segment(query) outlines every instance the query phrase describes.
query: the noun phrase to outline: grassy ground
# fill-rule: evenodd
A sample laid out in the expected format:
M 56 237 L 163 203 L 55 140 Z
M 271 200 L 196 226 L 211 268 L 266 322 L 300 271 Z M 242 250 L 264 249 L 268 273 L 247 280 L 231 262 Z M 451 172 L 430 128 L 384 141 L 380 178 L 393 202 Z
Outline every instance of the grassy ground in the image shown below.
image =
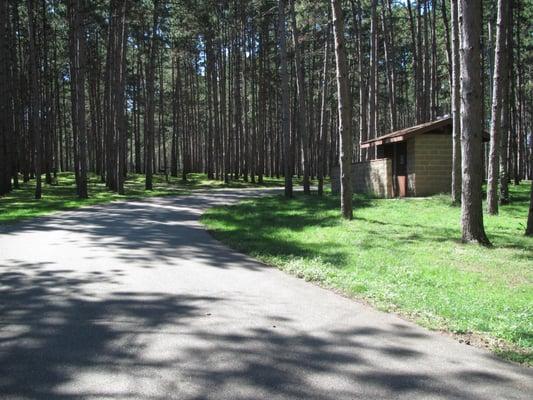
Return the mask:
M 449 196 L 437 196 L 425 199 L 382 200 L 359 196 L 354 197 L 355 220 L 346 222 L 339 218 L 339 198 L 329 195 L 323 197 L 298 195 L 293 201 L 277 197 L 262 198 L 235 205 L 212 209 L 203 216 L 203 221 L 216 237 L 237 249 L 303 278 L 366 300 L 384 310 L 397 312 L 429 328 L 452 332 L 466 342 L 491 348 L 506 358 L 529 364 L 533 364 L 533 239 L 522 236 L 527 215 L 529 183 L 511 188 L 513 204 L 502 207 L 499 217 L 485 216 L 486 230 L 495 248 L 460 244 L 460 209 L 449 205 Z
M 191 189 L 211 188 L 265 186 L 276 186 L 283 185 L 282 179 L 270 178 L 265 178 L 263 185 L 253 184 L 241 180 L 231 181 L 228 185 L 220 181 L 210 180 L 203 174 L 188 174 L 188 179 L 185 183 L 179 178 L 169 177 L 168 183 L 163 175 L 154 175 L 154 191 L 144 191 L 144 175 L 131 174 L 125 183 L 125 195 L 121 196 L 108 190 L 96 175 L 90 175 L 89 180 L 89 199 L 79 200 L 76 195 L 74 174 L 70 173 L 60 173 L 52 185 L 43 184 L 43 197 L 39 200 L 34 200 L 34 180 L 22 184 L 20 189 L 0 198 L 0 224 L 17 221 L 23 219 L 47 214 L 59 210 L 71 209 L 89 205 L 109 202 L 115 200 L 171 195 L 180 195 L 189 194 Z

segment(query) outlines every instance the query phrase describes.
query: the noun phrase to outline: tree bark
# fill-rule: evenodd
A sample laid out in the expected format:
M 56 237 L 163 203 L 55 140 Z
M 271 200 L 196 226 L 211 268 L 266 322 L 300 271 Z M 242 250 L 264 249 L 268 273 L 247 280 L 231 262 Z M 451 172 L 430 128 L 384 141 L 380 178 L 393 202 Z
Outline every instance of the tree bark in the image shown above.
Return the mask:
M 11 162 L 12 148 L 11 137 L 14 133 L 12 123 L 13 119 L 12 98 L 11 100 L 12 91 L 10 85 L 11 81 L 10 66 L 10 57 L 8 57 L 11 45 L 10 40 L 9 11 L 9 4 L 7 1 L 0 4 L 0 53 L 2 56 L 0 59 L 0 197 L 12 191 L 11 176 L 10 170 L 11 168 Z
M 423 122 L 429 121 L 431 114 L 430 110 L 431 100 L 431 85 L 430 81 L 431 75 L 430 71 L 429 48 L 429 12 L 430 14 L 428 3 L 431 0 L 420 0 L 418 3 L 419 19 L 420 23 L 419 27 L 422 28 L 422 21 L 423 23 L 423 39 L 420 40 L 420 50 L 419 55 L 423 54 L 423 78 L 422 76 L 424 90 L 423 91 Z M 423 16 L 421 11 L 422 7 L 424 11 Z
M 286 4 L 285 0 L 279 0 L 278 34 L 280 57 L 280 69 L 281 91 L 281 124 L 283 139 L 284 157 L 283 161 L 285 180 L 285 196 L 289 198 L 293 197 L 293 192 L 292 175 L 290 163 L 291 159 L 291 142 L 289 124 L 289 94 L 287 65 L 286 42 Z
M 396 93 L 396 75 L 393 61 L 395 57 L 394 42 L 394 35 L 393 24 L 390 0 L 386 0 L 382 0 L 382 27 L 384 38 L 384 52 L 387 75 L 388 92 L 387 94 L 389 106 L 389 115 L 390 131 L 396 131 L 397 127 Z
M 449 78 L 450 90 L 450 94 L 451 92 L 453 83 L 452 60 L 452 49 L 451 44 L 449 23 L 446 8 L 446 4 L 447 0 L 441 0 L 441 11 L 442 17 L 445 33 L 446 53 L 447 57 L 447 67 Z M 452 3 L 456 1 L 452 0 Z
M 149 57 L 147 65 L 146 78 L 146 102 L 147 124 L 145 127 L 146 144 L 145 183 L 145 190 L 153 190 L 153 174 L 155 123 L 155 71 L 156 63 L 157 41 L 158 14 L 159 0 L 154 0 L 153 20 L 150 38 L 149 51 Z
M 322 77 L 321 94 L 320 129 L 319 137 L 318 152 L 318 194 L 320 197 L 323 193 L 323 188 L 326 163 L 326 131 L 327 127 L 326 116 L 328 84 L 329 53 L 329 40 L 330 26 L 328 25 L 326 29 L 325 38 L 324 49 L 323 72 Z
M 296 19 L 294 7 L 295 0 L 290 0 L 291 25 L 294 47 L 294 53 L 296 76 L 298 103 L 298 114 L 297 118 L 298 124 L 298 128 L 302 144 L 301 155 L 303 170 L 303 186 L 304 194 L 310 194 L 309 169 L 309 150 L 307 106 L 305 96 L 305 90 L 304 67 L 302 61 L 300 42 L 299 34 L 296 23 Z
M 507 58 L 507 52 L 505 40 L 507 28 L 506 24 L 507 20 L 507 14 L 508 0 L 498 0 L 498 7 L 497 28 L 496 39 L 495 62 L 493 81 L 492 106 L 491 115 L 490 143 L 488 173 L 487 196 L 487 209 L 488 213 L 494 215 L 498 213 L 498 189 L 500 148 L 501 146 L 500 135 L 502 112 L 502 93 L 506 92 L 508 83 Z
M 370 59 L 369 88 L 368 111 L 368 134 L 371 139 L 377 137 L 377 114 L 376 105 L 378 84 L 377 86 L 378 79 L 377 74 L 377 47 L 378 43 L 377 36 L 377 0 L 371 0 L 371 14 L 370 37 Z M 375 153 L 370 158 L 375 159 Z
M 72 91 L 72 100 L 73 105 L 72 126 L 76 131 L 77 143 L 73 143 L 77 148 L 77 158 L 78 164 L 76 168 L 78 172 L 77 187 L 78 197 L 82 199 L 88 198 L 87 181 L 87 145 L 86 124 L 85 101 L 85 37 L 83 15 L 85 5 L 83 1 L 68 0 L 68 9 L 70 25 L 70 37 L 72 42 L 70 48 L 70 67 Z
M 422 103 L 421 97 L 422 91 L 420 80 L 421 73 L 420 62 L 421 55 L 419 53 L 417 24 L 416 24 L 410 0 L 407 0 L 407 6 L 410 24 L 411 42 L 412 64 L 414 83 L 415 111 L 416 122 L 419 123 L 423 122 L 421 117 Z M 456 2 L 458 0 L 451 0 Z
M 34 0 L 27 0 L 29 47 L 30 88 L 29 92 L 30 100 L 30 124 L 33 137 L 34 155 L 34 169 L 36 182 L 35 191 L 35 199 L 41 199 L 42 195 L 41 164 L 41 127 L 39 115 L 41 109 L 40 104 L 38 68 L 37 52 L 35 42 L 36 38 L 35 23 Z
M 502 105 L 501 128 L 501 145 L 499 158 L 500 166 L 500 173 L 499 190 L 500 188 L 499 201 L 500 204 L 508 204 L 510 200 L 509 197 L 509 160 L 510 156 L 509 152 L 510 126 L 510 85 L 502 86 Z M 513 39 L 512 41 L 513 4 L 513 0 L 509 0 L 507 15 L 507 24 L 505 44 L 507 49 L 512 49 Z M 507 70 L 504 78 L 509 83 L 509 76 L 513 67 L 513 52 L 510 51 L 507 58 Z
M 368 140 L 368 126 L 367 119 L 368 97 L 368 83 L 365 77 L 365 72 L 366 74 L 364 57 L 365 51 L 363 44 L 362 33 L 362 10 L 360 1 L 357 1 L 357 6 L 353 0 L 351 2 L 355 28 L 356 28 L 356 38 L 358 58 L 359 92 L 359 148 L 362 142 Z M 359 161 L 366 161 L 368 154 L 368 150 L 360 148 Z
M 342 216 L 346 219 L 353 219 L 352 202 L 351 157 L 353 152 L 351 125 L 352 121 L 351 114 L 351 97 L 349 89 L 348 76 L 348 70 L 346 58 L 346 51 L 344 45 L 344 27 L 343 14 L 339 0 L 331 0 L 335 46 L 336 69 L 338 102 L 340 153 L 341 200 L 341 210 Z M 374 0 L 375 7 L 377 0 Z
M 530 202 L 527 223 L 526 228 L 525 235 L 529 236 L 533 236 L 533 175 L 533 140 L 530 145 L 530 158 L 529 162 L 530 168 L 530 177 L 528 177 L 532 180 L 531 184 L 530 197 Z
M 217 93 L 215 71 L 215 59 L 213 49 L 213 33 L 210 28 L 206 33 L 206 62 L 207 66 L 206 73 L 206 84 L 208 97 L 207 102 L 209 121 L 208 120 L 207 143 L 207 161 L 206 159 L 207 167 L 207 173 L 208 179 L 214 179 L 213 145 L 213 138 L 217 129 L 214 126 L 214 121 L 218 115 L 216 108 L 217 108 L 215 97 Z
M 117 53 L 116 80 L 115 95 L 116 103 L 115 107 L 118 142 L 117 151 L 117 178 L 116 176 L 118 194 L 125 195 L 124 183 L 127 172 L 126 160 L 127 148 L 127 116 L 125 110 L 125 91 L 126 87 L 127 41 L 126 13 L 128 0 L 121 0 L 119 10 L 119 27 L 117 40 L 118 44 Z
M 452 204 L 459 204 L 461 200 L 461 146 L 460 95 L 460 84 L 459 31 L 458 0 L 451 0 L 452 43 L 451 45 L 452 63 L 451 107 L 453 124 L 452 139 L 452 171 L 451 198 Z
M 491 245 L 484 231 L 481 193 L 482 179 L 482 129 L 481 110 L 482 106 L 480 74 L 480 50 L 481 18 L 480 6 L 481 0 L 459 0 L 459 21 L 461 36 L 460 58 L 461 78 L 461 129 L 462 161 L 462 206 L 461 210 L 462 238 L 463 242 L 474 242 L 485 245 Z
M 259 79 L 258 110 L 259 125 L 258 128 L 258 163 L 257 167 L 258 183 L 262 184 L 265 171 L 265 140 L 267 129 L 267 108 L 268 92 L 267 81 L 269 42 L 269 20 L 266 15 L 261 22 L 261 29 L 259 39 L 260 58 L 259 63 Z

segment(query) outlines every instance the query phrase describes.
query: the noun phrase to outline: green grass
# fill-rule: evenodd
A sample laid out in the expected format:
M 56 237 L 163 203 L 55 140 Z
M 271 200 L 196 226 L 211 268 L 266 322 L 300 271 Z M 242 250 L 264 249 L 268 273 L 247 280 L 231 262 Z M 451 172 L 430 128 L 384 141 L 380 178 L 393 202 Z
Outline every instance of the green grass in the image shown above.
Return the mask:
M 236 188 L 259 187 L 278 187 L 284 185 L 284 177 L 277 178 L 275 177 L 264 177 L 263 184 L 253 183 L 241 179 L 237 180 L 232 180 L 227 184 L 219 180 L 211 180 L 207 178 L 206 174 L 196 173 L 190 173 L 187 178 L 187 182 L 183 184 L 185 187 L 200 188 Z M 293 181 L 295 185 L 301 184 L 301 178 L 294 177 Z
M 529 364 L 533 363 L 533 239 L 524 237 L 530 184 L 524 184 L 511 188 L 512 204 L 502 207 L 499 216 L 485 216 L 486 230 L 495 247 L 490 248 L 460 243 L 460 208 L 449 206 L 449 197 L 444 195 L 423 199 L 373 199 L 362 196 L 354 196 L 354 221 L 344 221 L 339 218 L 339 198 L 331 195 L 306 197 L 301 194 L 289 201 L 280 196 L 263 198 L 209 210 L 201 219 L 216 237 L 234 248 L 303 278 L 368 301 L 382 310 L 397 312 L 429 328 L 449 331 L 478 344 L 484 344 L 506 358 Z
M 192 189 L 227 188 L 270 186 L 284 185 L 282 179 L 265 177 L 263 184 L 254 184 L 240 180 L 232 181 L 227 185 L 220 181 L 207 179 L 206 174 L 192 173 L 187 175 L 187 182 L 182 182 L 181 178 L 169 177 L 168 183 L 163 175 L 154 175 L 153 191 L 144 191 L 144 175 L 130 174 L 125 183 L 125 195 L 119 195 L 108 190 L 96 175 L 90 175 L 88 183 L 89 199 L 82 200 L 77 198 L 75 186 L 75 179 L 73 173 L 60 173 L 52 185 L 43 184 L 43 195 L 41 200 L 34 200 L 34 181 L 22 183 L 20 189 L 14 191 L 7 195 L 0 198 L 0 224 L 14 222 L 23 219 L 49 214 L 56 211 L 78 208 L 84 206 L 119 200 L 171 195 L 188 195 Z

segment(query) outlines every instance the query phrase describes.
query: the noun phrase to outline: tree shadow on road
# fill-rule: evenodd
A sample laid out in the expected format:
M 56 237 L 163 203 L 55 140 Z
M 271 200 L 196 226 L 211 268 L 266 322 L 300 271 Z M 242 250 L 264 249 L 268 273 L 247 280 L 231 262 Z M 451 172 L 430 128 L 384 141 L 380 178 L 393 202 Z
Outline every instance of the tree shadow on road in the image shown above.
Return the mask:
M 431 349 L 422 350 L 413 348 L 412 343 L 430 339 L 425 332 L 407 323 L 396 323 L 380 329 L 361 326 L 301 330 L 290 317 L 266 314 L 252 321 L 229 317 L 222 324 L 209 322 L 214 305 L 235 300 L 211 296 L 116 291 L 98 296 L 86 288 L 96 283 L 113 283 L 120 271 L 78 271 L 74 268 L 55 269 L 45 263 L 31 264 L 10 260 L 10 266 L 0 268 L 0 391 L 2 398 L 33 399 L 86 399 L 103 398 L 126 399 L 208 399 L 231 398 L 306 399 L 350 399 L 362 395 L 366 398 L 411 398 L 484 399 L 489 392 L 497 398 L 515 384 L 505 371 L 477 370 L 464 361 L 458 361 L 453 376 L 442 373 L 432 360 Z M 451 357 L 438 361 L 445 365 L 454 361 Z M 403 366 L 412 364 L 423 366 L 413 370 Z M 226 304 L 231 309 L 239 304 Z
M 156 198 L 143 201 L 118 202 L 110 205 L 90 207 L 49 217 L 41 217 L 11 225 L 0 226 L 0 234 L 10 235 L 37 232 L 49 232 L 60 231 L 84 235 L 83 240 L 75 235 L 65 240 L 78 248 L 99 248 L 111 251 L 114 258 L 126 261 L 135 261 L 137 265 L 143 262 L 147 268 L 150 264 L 162 265 L 182 261 L 197 260 L 215 267 L 257 269 L 260 265 L 252 262 L 244 255 L 222 251 L 225 247 L 211 238 L 198 221 L 199 217 L 208 206 L 234 202 L 247 198 L 256 191 L 221 191 L 216 191 L 216 196 L 209 192 L 197 194 L 192 202 L 188 197 Z M 65 242 L 52 244 L 62 246 Z M 269 191 L 262 189 L 259 193 Z

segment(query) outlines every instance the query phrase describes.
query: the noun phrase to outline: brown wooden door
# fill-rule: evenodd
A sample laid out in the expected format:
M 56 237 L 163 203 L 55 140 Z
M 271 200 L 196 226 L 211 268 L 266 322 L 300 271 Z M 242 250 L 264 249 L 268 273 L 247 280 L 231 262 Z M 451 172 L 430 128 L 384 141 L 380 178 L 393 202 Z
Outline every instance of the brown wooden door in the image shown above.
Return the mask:
M 396 150 L 394 159 L 395 167 L 394 169 L 396 173 L 395 180 L 396 178 L 397 195 L 400 197 L 407 197 L 407 146 L 406 142 L 395 143 Z

